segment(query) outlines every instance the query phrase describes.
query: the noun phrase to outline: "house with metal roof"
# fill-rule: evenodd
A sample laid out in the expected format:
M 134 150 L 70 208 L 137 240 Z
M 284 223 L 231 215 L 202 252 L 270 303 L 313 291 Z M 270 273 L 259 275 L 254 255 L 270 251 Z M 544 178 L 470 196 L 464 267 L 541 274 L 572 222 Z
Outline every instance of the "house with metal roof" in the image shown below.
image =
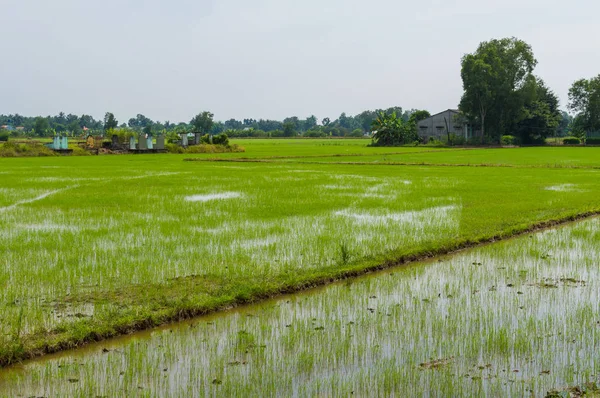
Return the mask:
M 448 134 L 454 134 L 455 136 L 462 137 L 467 140 L 477 135 L 477 133 L 473 126 L 464 118 L 458 110 L 454 109 L 449 109 L 433 115 L 427 118 L 422 120 L 417 123 L 417 130 L 419 137 L 422 141 L 427 142 L 431 139 L 440 140 L 438 141 L 447 140 Z

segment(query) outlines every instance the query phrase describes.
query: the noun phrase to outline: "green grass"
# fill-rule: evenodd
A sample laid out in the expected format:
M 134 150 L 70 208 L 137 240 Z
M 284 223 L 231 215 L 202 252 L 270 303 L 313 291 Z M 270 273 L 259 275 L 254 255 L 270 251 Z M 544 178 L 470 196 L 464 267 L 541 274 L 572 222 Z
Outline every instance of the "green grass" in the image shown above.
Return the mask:
M 0 395 L 53 396 L 368 396 L 442 396 L 446 397 L 501 396 L 543 396 L 550 390 L 578 384 L 592 395 L 599 390 L 590 382 L 597 378 L 597 347 L 600 342 L 600 333 L 597 323 L 600 307 L 598 298 L 600 219 L 596 218 L 557 229 L 548 230 L 434 260 L 339 283 L 315 291 L 285 297 L 134 336 L 8 370 L 0 376 Z
M 593 169 L 422 167 L 328 164 L 301 164 L 302 157 L 291 163 L 245 163 L 183 162 L 187 155 L 157 155 L 107 156 L 0 159 L 0 287 L 0 364 L 8 364 L 27 357 L 77 346 L 92 340 L 109 337 L 324 282 L 409 258 L 443 252 L 498 236 L 508 236 L 545 221 L 567 219 L 580 214 L 599 211 L 600 171 Z M 248 151 L 243 156 L 264 156 L 356 153 L 379 153 L 380 148 L 367 148 L 364 141 L 291 140 L 286 147 L 286 141 L 238 140 Z M 539 166 L 555 159 L 553 152 L 549 159 L 538 153 Z M 450 156 L 449 151 L 428 154 L 431 158 Z M 395 152 L 422 148 L 384 148 Z
M 431 165 L 476 165 L 499 166 L 565 168 L 600 168 L 600 151 L 593 147 L 523 147 L 525 148 L 459 149 L 444 149 L 440 151 L 420 151 L 411 153 L 393 154 L 382 154 L 347 157 L 342 156 L 299 159 L 290 159 L 287 161 L 299 162 L 365 163 L 384 164 Z
M 234 139 L 230 141 L 246 148 L 246 153 L 228 156 L 233 157 L 261 158 L 272 157 L 284 157 L 288 156 L 299 157 L 312 157 L 354 155 L 367 155 L 393 153 L 408 153 L 438 151 L 447 151 L 453 149 L 418 146 L 396 147 L 368 147 L 371 141 L 366 139 Z

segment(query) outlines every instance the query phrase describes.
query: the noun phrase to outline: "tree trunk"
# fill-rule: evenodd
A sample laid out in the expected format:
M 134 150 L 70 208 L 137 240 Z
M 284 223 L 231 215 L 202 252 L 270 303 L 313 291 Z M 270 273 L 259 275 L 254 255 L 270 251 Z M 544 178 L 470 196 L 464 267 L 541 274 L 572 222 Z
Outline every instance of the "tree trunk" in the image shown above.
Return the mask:
M 481 144 L 484 144 L 485 128 L 485 112 L 482 112 L 481 115 Z

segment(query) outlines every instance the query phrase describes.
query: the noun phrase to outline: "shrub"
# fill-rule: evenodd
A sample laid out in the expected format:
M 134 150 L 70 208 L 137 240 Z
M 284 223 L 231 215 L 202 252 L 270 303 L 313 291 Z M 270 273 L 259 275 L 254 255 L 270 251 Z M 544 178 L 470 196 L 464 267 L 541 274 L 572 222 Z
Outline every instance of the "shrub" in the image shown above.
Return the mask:
M 577 145 L 581 144 L 581 140 L 579 138 L 575 137 L 565 137 L 563 140 L 563 144 L 566 145 Z
M 170 131 L 165 134 L 165 139 L 167 143 L 173 143 L 173 144 L 178 142 L 181 141 L 181 138 L 178 132 L 176 131 Z
M 14 157 L 18 156 L 16 149 L 14 144 L 8 143 L 7 143 L 3 145 L 0 145 L 0 157 Z
M 179 154 L 185 153 L 185 149 L 181 146 L 173 143 L 165 143 L 165 148 L 168 153 L 172 153 Z
M 73 149 L 72 155 L 75 156 L 90 156 L 91 154 L 90 152 L 78 146 L 72 146 L 71 149 Z
M 360 129 L 356 129 L 351 132 L 351 133 L 346 136 L 349 137 L 353 137 L 358 138 L 363 137 L 364 134 L 362 130 Z
M 219 145 L 228 146 L 229 144 L 229 139 L 227 135 L 228 134 L 223 133 L 218 135 L 213 136 L 213 144 L 215 145 Z
M 457 135 L 453 133 L 451 133 L 450 136 L 450 140 L 449 144 L 452 145 L 465 145 L 466 141 L 465 137 L 462 135 Z
M 10 134 L 8 131 L 0 131 L 0 142 L 4 142 L 8 141 Z
M 30 142 L 25 144 L 16 144 L 12 142 L 7 142 L 0 147 L 0 157 L 16 157 L 55 156 L 57 155 L 54 151 L 35 141 Z
M 126 128 L 122 128 L 118 130 L 114 130 L 112 129 L 107 131 L 106 136 L 108 138 L 108 142 L 112 144 L 112 135 L 116 135 L 120 144 L 125 145 L 129 144 L 130 137 L 136 137 L 137 133 L 134 131 L 130 129 Z
M 323 131 L 317 130 L 308 130 L 310 131 L 306 131 L 303 135 L 305 137 L 317 138 L 320 137 L 326 137 L 326 135 Z
M 430 137 L 428 143 L 424 144 L 427 146 L 434 147 L 443 147 L 447 145 L 443 142 L 438 140 L 433 137 Z
M 498 143 L 497 139 L 495 140 L 487 136 L 486 135 L 483 139 L 483 143 L 481 136 L 475 136 L 468 139 L 467 142 L 468 145 L 478 146 L 481 145 L 494 145 Z
M 600 137 L 595 137 L 593 138 L 587 138 L 586 140 L 586 144 L 589 145 L 600 145 Z
M 503 135 L 501 138 L 501 144 L 504 145 L 516 145 L 517 143 L 517 139 L 515 136 L 509 135 Z

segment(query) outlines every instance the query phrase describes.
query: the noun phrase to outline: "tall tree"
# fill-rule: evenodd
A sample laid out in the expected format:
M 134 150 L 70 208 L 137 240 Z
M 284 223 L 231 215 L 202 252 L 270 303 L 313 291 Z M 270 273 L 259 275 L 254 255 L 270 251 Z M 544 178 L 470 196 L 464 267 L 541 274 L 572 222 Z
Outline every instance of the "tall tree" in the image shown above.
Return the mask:
M 118 126 L 118 122 L 115 117 L 113 113 L 109 112 L 108 111 L 105 115 L 104 120 L 104 131 L 106 132 L 114 129 Z
M 533 70 L 537 63 L 530 46 L 523 41 L 515 38 L 505 38 L 486 42 L 482 42 L 474 53 L 465 55 L 462 59 L 461 75 L 463 82 L 464 92 L 459 107 L 462 112 L 473 120 L 477 120 L 481 123 L 482 143 L 487 132 L 487 127 L 493 126 L 492 134 L 497 137 L 503 134 L 506 130 L 519 121 L 522 116 L 523 99 L 521 90 L 531 78 Z
M 287 137 L 292 137 L 297 135 L 296 125 L 292 122 L 287 122 L 283 124 L 283 135 Z
M 371 111 L 367 110 L 359 114 L 355 117 L 355 119 L 360 126 L 362 130 L 366 132 L 370 130 L 373 122 L 377 117 L 377 112 L 375 111 Z
M 47 118 L 41 117 L 36 117 L 34 122 L 33 129 L 34 134 L 38 136 L 46 136 L 50 130 L 50 126 L 48 121 Z
M 286 118 L 283 121 L 284 127 L 284 132 L 285 130 L 285 125 L 288 124 L 288 123 L 293 125 L 293 131 L 296 132 L 300 127 L 300 121 L 298 117 L 294 116 Z
M 562 117 L 558 107 L 559 101 L 555 93 L 546 86 L 543 80 L 535 78 L 529 83 L 533 86 L 524 90 L 525 103 L 523 107 L 522 119 L 515 125 L 514 130 L 519 137 L 522 143 L 528 144 L 539 143 L 543 143 L 546 137 L 553 136 L 556 132 L 557 128 Z
M 128 123 L 129 127 L 138 131 L 140 131 L 144 128 L 148 126 L 153 124 L 153 121 L 142 114 L 136 114 L 138 115 L 134 118 L 129 119 Z
M 312 115 L 308 117 L 307 117 L 303 124 L 303 131 L 307 131 L 313 129 L 317 126 L 317 120 L 316 116 Z
M 582 79 L 575 81 L 569 91 L 569 109 L 577 113 L 577 123 L 578 127 L 588 133 L 600 130 L 600 75 L 590 79 Z
M 195 133 L 210 134 L 213 124 L 213 113 L 206 111 L 204 111 L 195 116 L 190 122 L 192 128 L 192 132 Z

